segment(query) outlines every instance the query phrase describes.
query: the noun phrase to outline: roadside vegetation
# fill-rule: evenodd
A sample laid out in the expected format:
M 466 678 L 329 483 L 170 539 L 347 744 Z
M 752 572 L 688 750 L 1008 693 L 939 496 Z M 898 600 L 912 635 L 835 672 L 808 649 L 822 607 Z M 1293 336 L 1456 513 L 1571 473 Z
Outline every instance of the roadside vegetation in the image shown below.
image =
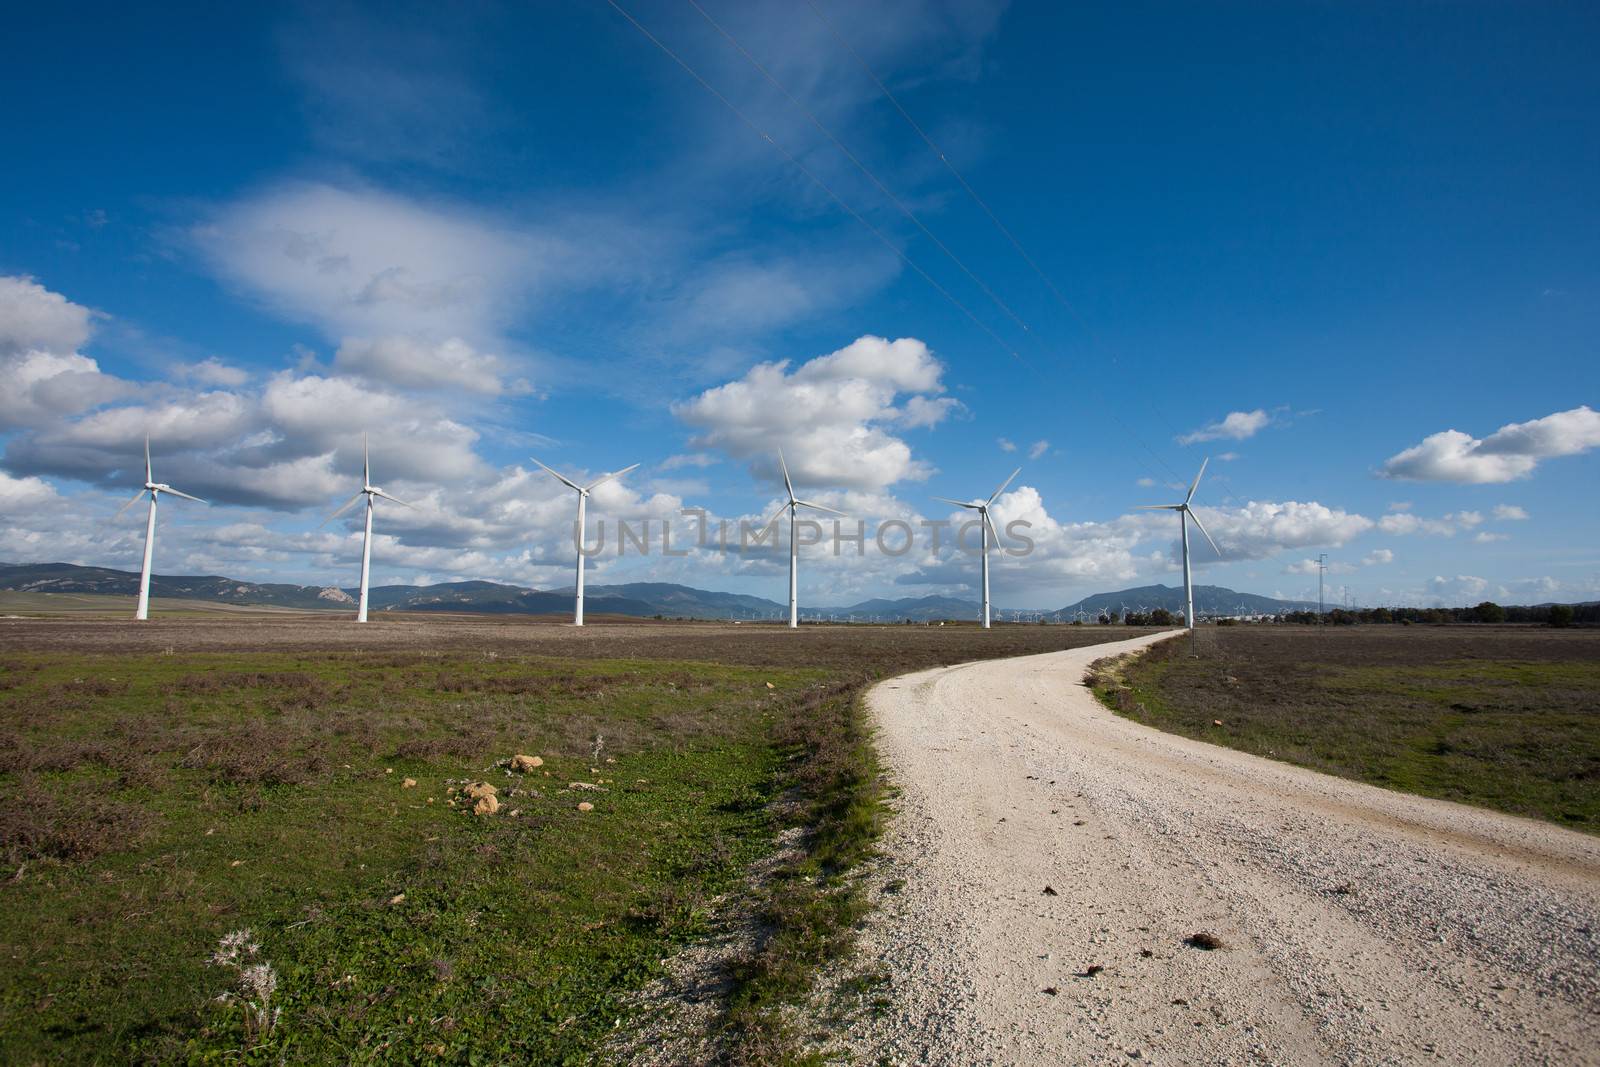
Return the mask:
M 627 995 L 661 974 L 669 956 L 703 935 L 723 900 L 755 901 L 764 936 L 733 965 L 716 1032 L 718 1056 L 730 1062 L 787 1063 L 801 1042 L 784 1021 L 820 964 L 849 951 L 851 925 L 864 908 L 847 874 L 872 849 L 884 811 L 882 786 L 859 700 L 872 679 L 939 663 L 1057 649 L 1124 636 L 1113 628 L 814 628 L 793 635 L 759 627 L 640 625 L 573 630 L 511 621 L 387 620 L 360 630 L 337 621 L 223 620 L 156 623 L 10 623 L 0 658 L 0 1061 L 591 1062 L 633 1010 Z M 804 825 L 805 839 L 757 886 L 747 874 L 785 825 Z M 491 805 L 476 782 L 496 787 Z
M 1319 631 L 1298 627 L 1202 627 L 1197 638 L 1161 642 L 1143 655 L 1115 664 L 1097 664 L 1090 683 L 1108 707 L 1146 725 L 1381 786 L 1545 819 L 1592 833 L 1600 833 L 1600 631 L 1518 627 L 1330 627 Z

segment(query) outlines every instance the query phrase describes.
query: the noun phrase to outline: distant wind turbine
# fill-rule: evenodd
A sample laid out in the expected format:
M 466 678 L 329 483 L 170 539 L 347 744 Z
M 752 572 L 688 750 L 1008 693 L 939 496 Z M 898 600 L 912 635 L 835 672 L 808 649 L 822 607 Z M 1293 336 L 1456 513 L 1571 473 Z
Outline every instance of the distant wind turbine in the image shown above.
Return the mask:
M 966 509 L 977 511 L 980 515 L 983 546 L 982 555 L 982 615 L 981 624 L 983 628 L 990 628 L 991 619 L 989 568 L 989 556 L 990 552 L 989 533 L 994 532 L 995 544 L 999 543 L 998 531 L 994 528 L 989 508 L 996 499 L 1020 473 L 1020 466 L 996 489 L 986 501 L 964 502 L 941 497 L 934 497 L 942 502 Z
M 1210 458 L 1206 457 L 1183 502 L 1179 504 L 1140 506 L 1139 510 L 1174 510 L 1179 512 L 1180 520 L 1186 604 L 1186 626 L 1192 631 L 1195 626 L 1195 617 L 1187 525 L 1188 519 L 1193 519 L 1197 527 L 1220 557 L 1221 552 L 1190 505 Z
M 584 626 L 584 616 L 585 558 L 583 548 L 585 535 L 586 505 L 590 492 L 601 485 L 627 474 L 638 467 L 637 463 L 618 471 L 606 474 L 587 486 L 581 486 L 534 458 L 533 462 L 578 494 L 578 505 L 576 525 L 577 549 L 574 626 Z
M 147 620 L 158 495 L 165 493 L 202 503 L 206 502 L 163 483 L 155 483 L 152 475 L 149 438 L 147 434 L 145 442 L 145 481 L 143 487 L 116 512 L 114 519 L 118 517 L 141 498 L 145 493 L 149 492 L 149 505 L 139 590 L 135 619 L 141 621 Z
M 357 622 L 364 623 L 368 621 L 369 581 L 374 505 L 375 499 L 380 497 L 408 508 L 414 506 L 391 495 L 372 484 L 370 472 L 370 457 L 367 435 L 363 433 L 363 488 L 333 513 L 323 520 L 322 526 L 338 517 L 364 497 L 366 498 L 364 531 Z
M 789 583 L 789 628 L 798 628 L 799 622 L 797 594 L 797 568 L 796 515 L 799 508 L 803 507 L 842 516 L 843 512 L 812 502 L 801 500 L 796 497 L 781 449 L 778 454 L 788 500 L 774 514 L 765 526 L 771 526 L 787 509 L 790 520 L 789 542 L 790 552 Z

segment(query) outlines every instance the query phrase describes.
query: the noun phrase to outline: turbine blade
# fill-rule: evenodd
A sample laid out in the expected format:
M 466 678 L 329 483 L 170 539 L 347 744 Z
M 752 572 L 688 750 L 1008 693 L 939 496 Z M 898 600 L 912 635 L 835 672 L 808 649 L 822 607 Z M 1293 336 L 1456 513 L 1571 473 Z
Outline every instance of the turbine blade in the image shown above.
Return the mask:
M 364 495 L 364 491 L 355 494 L 335 511 L 324 518 L 317 528 L 319 529 L 347 511 Z
M 149 435 L 147 434 L 145 440 L 145 458 L 146 478 L 145 480 L 147 484 L 153 481 L 152 470 Z
M 997 548 L 1000 543 L 1000 536 L 987 507 L 980 511 L 983 520 L 988 526 L 993 538 L 992 544 Z
M 584 491 L 590 491 L 609 481 L 619 478 L 640 466 L 639 462 L 614 472 L 606 474 L 588 486 Z
M 370 470 L 370 455 L 368 434 L 364 430 L 363 437 L 363 486 L 371 485 Z
M 1220 558 L 1222 554 L 1221 550 L 1206 530 L 1197 513 L 1191 509 L 1186 508 L 1187 515 L 1195 521 L 1197 527 Z
M 785 503 L 779 508 L 762 528 L 763 530 L 777 521 L 783 514 L 787 510 L 791 507 L 791 504 Z
M 978 509 L 980 505 L 969 502 L 965 502 L 943 497 L 934 496 L 933 499 L 955 506 L 968 509 Z
M 373 489 L 373 493 L 377 496 L 398 504 L 405 507 L 414 509 L 414 505 L 391 495 L 379 489 Z
M 209 502 L 180 491 L 168 486 L 159 491 L 204 504 Z
M 991 503 L 1003 492 L 1020 473 L 1020 466 L 990 495 L 986 504 Z
M 145 490 L 141 489 L 130 499 L 122 505 L 119 508 L 113 516 L 112 521 L 117 519 L 130 507 L 144 496 Z
M 530 457 L 534 463 L 567 486 L 578 492 L 583 492 L 582 487 L 565 477 L 535 458 Z
M 1143 506 L 1136 506 L 1134 510 L 1182 510 L 1186 505 L 1145 505 Z
M 781 446 L 778 451 L 780 466 L 787 491 L 791 501 L 795 500 L 792 483 L 781 448 Z
M 1201 466 L 1191 486 L 1184 502 L 1186 506 L 1192 499 L 1195 493 L 1209 461 L 1209 457 L 1206 457 L 1203 461 Z
M 833 508 L 816 503 L 797 499 L 795 502 L 797 505 L 841 516 L 846 516 L 846 513 Z

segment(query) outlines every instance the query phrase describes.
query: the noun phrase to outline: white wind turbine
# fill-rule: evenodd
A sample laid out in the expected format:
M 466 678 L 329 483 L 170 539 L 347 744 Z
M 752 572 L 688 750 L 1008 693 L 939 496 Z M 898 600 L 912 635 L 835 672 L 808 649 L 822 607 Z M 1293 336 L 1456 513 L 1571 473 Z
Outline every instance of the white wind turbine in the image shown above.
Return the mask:
M 996 499 L 1020 473 L 1020 466 L 996 489 L 986 501 L 964 502 L 941 497 L 934 497 L 942 502 L 966 509 L 977 511 L 980 515 L 983 547 L 982 554 L 982 613 L 981 624 L 983 628 L 990 628 L 991 621 L 989 567 L 990 542 L 988 537 L 992 531 L 997 546 L 999 542 L 999 536 L 990 516 L 990 507 Z
M 581 486 L 534 458 L 533 462 L 578 494 L 578 508 L 575 528 L 577 556 L 576 568 L 574 626 L 584 626 L 584 595 L 586 559 L 583 550 L 585 536 L 586 504 L 591 491 L 605 483 L 629 473 L 640 465 L 636 463 L 618 471 L 606 474 L 587 486 Z
M 333 513 L 323 520 L 322 526 L 336 518 L 365 497 L 365 517 L 357 621 L 363 623 L 368 622 L 369 582 L 373 518 L 375 499 L 380 497 L 408 508 L 412 505 L 393 496 L 372 484 L 370 473 L 370 458 L 367 435 L 363 433 L 363 488 Z
M 145 442 L 145 481 L 143 487 L 118 510 L 114 518 L 118 517 L 141 498 L 145 493 L 149 492 L 149 506 L 138 598 L 135 619 L 140 621 L 147 620 L 157 505 L 159 494 L 165 493 L 202 503 L 206 502 L 163 483 L 155 483 L 152 476 L 149 438 L 147 434 Z
M 1195 626 L 1195 617 L 1187 525 L 1187 521 L 1192 518 L 1197 527 L 1220 557 L 1221 552 L 1190 505 L 1209 460 L 1208 456 L 1203 462 L 1183 502 L 1179 504 L 1140 506 L 1139 510 L 1174 510 L 1179 512 L 1180 520 L 1186 604 L 1186 626 L 1192 631 Z
M 787 509 L 790 519 L 789 541 L 790 551 L 789 584 L 789 628 L 798 628 L 797 569 L 796 515 L 799 508 L 803 507 L 842 516 L 843 512 L 812 502 L 801 500 L 796 497 L 781 449 L 779 449 L 779 459 L 788 499 L 774 514 L 765 526 L 770 527 Z

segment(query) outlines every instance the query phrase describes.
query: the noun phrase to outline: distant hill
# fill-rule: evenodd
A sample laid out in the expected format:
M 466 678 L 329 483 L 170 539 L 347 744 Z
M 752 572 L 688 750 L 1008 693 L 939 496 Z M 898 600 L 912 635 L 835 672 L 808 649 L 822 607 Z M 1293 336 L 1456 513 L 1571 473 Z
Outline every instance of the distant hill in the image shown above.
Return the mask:
M 173 576 L 151 575 L 151 596 L 157 598 L 204 600 L 237 605 L 263 605 L 311 610 L 321 610 L 353 607 L 355 601 L 349 592 L 333 587 L 251 583 L 219 576 Z M 135 572 L 54 563 L 0 566 L 0 589 L 41 593 L 71 593 L 122 596 L 137 596 L 139 574 Z
M 977 620 L 981 612 L 981 602 L 936 595 L 917 598 L 883 599 L 871 599 L 845 608 L 823 609 L 823 613 L 866 621 L 902 621 L 909 618 L 915 621 L 946 620 Z
M 1098 616 L 1101 612 L 1148 611 L 1163 607 L 1170 612 L 1181 613 L 1186 609 L 1183 586 L 1153 585 L 1091 595 L 1054 612 L 1052 617 L 1060 621 L 1073 621 L 1081 610 L 1085 616 Z M 1194 589 L 1196 616 L 1272 614 L 1301 610 L 1316 610 L 1316 602 L 1283 600 L 1239 592 L 1220 586 L 1195 585 Z
M 484 581 L 468 581 L 424 586 L 376 586 L 370 590 L 370 609 L 379 611 L 464 612 L 495 614 L 566 614 L 573 610 L 572 592 L 545 591 Z M 602 595 L 596 591 L 586 591 L 586 613 L 649 617 L 662 612 L 658 607 L 648 602 L 631 598 Z
M 787 604 L 755 596 L 698 589 L 674 583 L 638 583 L 588 586 L 586 612 L 648 618 L 656 616 L 725 620 L 786 618 Z M 424 586 L 406 585 L 375 586 L 371 591 L 371 609 L 378 611 L 462 612 L 501 614 L 564 614 L 572 611 L 572 588 L 544 590 L 485 581 L 465 581 Z M 240 606 L 258 605 L 307 610 L 353 610 L 358 589 L 249 582 L 218 576 L 153 576 L 152 596 Z M 68 593 L 121 596 L 137 595 L 137 572 L 56 563 L 0 566 L 0 589 L 39 593 Z M 979 602 L 934 594 L 919 598 L 871 599 L 845 607 L 802 607 L 802 618 L 883 622 L 978 619 Z M 1157 585 L 1096 594 L 1044 616 L 1055 621 L 1071 622 L 1080 610 L 1090 617 L 1104 610 L 1183 610 L 1183 588 Z M 1195 586 L 1197 611 L 1202 615 L 1267 614 L 1315 608 L 1315 603 L 1278 600 L 1214 586 Z

